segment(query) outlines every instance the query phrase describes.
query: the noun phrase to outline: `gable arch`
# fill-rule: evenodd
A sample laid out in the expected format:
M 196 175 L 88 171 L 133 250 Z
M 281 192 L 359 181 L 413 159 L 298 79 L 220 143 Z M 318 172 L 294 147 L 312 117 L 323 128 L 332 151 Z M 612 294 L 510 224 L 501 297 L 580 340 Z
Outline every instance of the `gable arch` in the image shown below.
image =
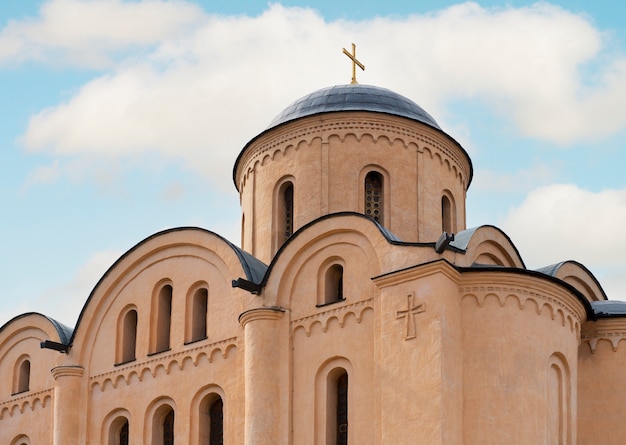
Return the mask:
M 458 257 L 457 265 L 467 267 L 477 265 L 509 267 L 525 269 L 524 263 L 517 249 L 508 236 L 502 231 L 494 226 L 482 226 L 480 227 L 466 230 L 458 233 L 455 237 L 455 240 L 449 245 L 464 251 L 464 255 Z
M 537 271 L 559 279 L 574 287 L 578 291 L 589 301 L 602 301 L 607 300 L 607 296 L 599 282 L 591 272 L 583 265 L 575 261 L 565 261 L 539 269 Z
M 306 305 L 315 305 L 318 298 L 318 280 L 319 272 L 324 264 L 328 264 L 338 258 L 343 259 L 344 279 L 344 291 L 349 292 L 352 288 L 355 295 L 359 295 L 363 298 L 375 289 L 371 280 L 357 280 L 357 276 L 377 276 L 381 270 L 381 261 L 379 249 L 389 244 L 379 225 L 361 214 L 349 212 L 327 215 L 308 224 L 296 233 L 283 247 L 274 259 L 265 278 L 264 305 L 294 308 L 294 296 L 298 296 L 298 301 L 306 297 Z
M 173 303 L 172 323 L 177 323 L 176 332 L 183 332 L 185 295 L 190 286 L 202 280 L 208 281 L 215 292 L 215 301 L 226 314 L 232 312 L 232 317 L 223 317 L 232 336 L 238 328 L 236 320 L 244 299 L 250 295 L 232 288 L 231 281 L 234 277 L 243 277 L 251 281 L 260 281 L 266 269 L 264 264 L 218 235 L 199 228 L 181 228 L 158 233 L 141 242 L 121 257 L 107 272 L 97 284 L 83 308 L 72 339 L 73 346 L 70 352 L 83 366 L 90 367 L 94 364 L 93 360 L 99 360 L 97 367 L 102 368 L 113 364 L 114 360 L 107 351 L 103 351 L 98 333 L 115 331 L 110 321 L 117 318 L 122 307 L 133 304 L 138 308 L 138 335 L 137 354 L 144 356 L 149 353 L 148 336 L 150 331 L 152 292 L 158 293 L 159 283 L 171 282 L 173 291 Z M 182 347 L 185 339 L 172 339 L 172 346 Z M 241 294 L 243 299 L 233 297 Z M 97 355 L 93 350 L 99 350 Z

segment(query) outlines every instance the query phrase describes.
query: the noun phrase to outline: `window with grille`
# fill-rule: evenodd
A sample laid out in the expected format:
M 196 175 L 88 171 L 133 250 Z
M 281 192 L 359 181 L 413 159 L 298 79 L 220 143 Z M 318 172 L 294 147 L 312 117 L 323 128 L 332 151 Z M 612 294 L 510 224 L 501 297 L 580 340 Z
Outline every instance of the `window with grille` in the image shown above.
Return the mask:
M 383 223 L 384 200 L 383 193 L 383 178 L 380 173 L 372 171 L 368 173 L 365 179 L 365 193 L 364 198 L 365 200 L 364 204 L 365 214 L 371 217 L 382 225 Z

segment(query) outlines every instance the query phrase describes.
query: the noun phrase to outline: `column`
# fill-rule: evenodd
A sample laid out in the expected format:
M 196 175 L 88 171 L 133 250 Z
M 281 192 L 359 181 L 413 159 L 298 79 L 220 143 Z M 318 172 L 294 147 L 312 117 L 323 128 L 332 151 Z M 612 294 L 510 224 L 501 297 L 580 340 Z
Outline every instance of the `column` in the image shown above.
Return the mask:
M 77 366 L 60 366 L 52 369 L 52 374 L 55 381 L 54 392 L 54 436 L 53 445 L 79 444 L 80 424 L 81 416 L 84 416 L 85 411 L 81 405 L 81 389 L 82 377 L 84 373 L 84 368 Z
M 283 318 L 284 310 L 280 308 L 270 308 L 264 307 L 247 311 L 240 315 L 239 320 L 244 329 L 245 355 L 244 361 L 245 409 L 244 443 L 248 445 L 263 444 L 287 444 L 289 435 L 288 420 L 290 382 L 288 360 L 288 325 Z

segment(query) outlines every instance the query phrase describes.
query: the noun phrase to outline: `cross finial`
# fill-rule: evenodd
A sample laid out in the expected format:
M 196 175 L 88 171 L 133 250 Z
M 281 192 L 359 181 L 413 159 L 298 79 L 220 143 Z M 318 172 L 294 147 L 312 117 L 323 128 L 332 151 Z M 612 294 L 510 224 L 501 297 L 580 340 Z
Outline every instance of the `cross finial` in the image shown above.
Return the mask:
M 356 84 L 358 83 L 356 79 L 356 68 L 357 64 L 362 70 L 365 70 L 365 66 L 356 58 L 356 46 L 353 42 L 352 45 L 352 53 L 348 52 L 344 47 L 343 49 L 343 53 L 349 57 L 352 61 L 352 77 L 351 84 Z

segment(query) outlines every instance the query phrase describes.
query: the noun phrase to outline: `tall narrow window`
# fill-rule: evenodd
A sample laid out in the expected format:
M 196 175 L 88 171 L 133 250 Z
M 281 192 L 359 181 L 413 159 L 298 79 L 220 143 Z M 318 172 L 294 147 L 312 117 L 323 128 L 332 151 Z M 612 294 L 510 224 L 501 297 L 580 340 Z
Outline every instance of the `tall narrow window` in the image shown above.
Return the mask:
M 325 303 L 332 303 L 344 300 L 343 283 L 343 267 L 339 264 L 334 264 L 326 270 L 325 283 Z
M 348 374 L 346 369 L 340 367 L 332 370 L 327 376 L 326 385 L 327 385 L 326 412 L 326 439 L 325 443 L 328 445 L 348 445 L 348 419 L 349 415 L 348 410 Z
M 336 441 L 337 445 L 348 445 L 348 374 L 344 372 L 343 374 L 338 377 L 336 384 L 337 401 L 336 416 L 336 420 L 337 430 L 336 435 L 337 439 Z
M 124 316 L 121 328 L 121 352 L 118 358 L 118 363 L 124 363 L 135 360 L 136 356 L 137 323 L 138 319 L 137 312 L 136 310 L 129 310 Z
M 277 183 L 273 192 L 272 227 L 272 245 L 274 252 L 278 251 L 285 241 L 293 235 L 295 223 L 294 210 L 294 183 L 290 180 L 283 179 Z
M 30 383 L 30 379 L 31 363 L 28 358 L 24 358 L 16 364 L 14 379 L 14 383 L 13 394 L 29 391 Z
M 282 196 L 284 212 L 283 214 L 284 228 L 284 240 L 290 238 L 293 233 L 293 184 L 288 182 L 285 186 Z
M 443 196 L 441 200 L 442 220 L 442 232 L 453 233 L 453 219 L 452 206 L 450 200 L 447 196 Z
M 223 440 L 224 421 L 223 420 L 223 400 L 217 393 L 212 393 L 205 396 L 202 400 L 199 407 L 199 438 L 198 443 L 206 445 L 223 445 Z
M 383 185 L 383 178 L 381 174 L 372 170 L 366 175 L 365 182 L 364 204 L 365 214 L 371 217 L 382 225 L 384 224 L 383 215 L 384 208 Z
M 156 303 L 156 322 L 154 327 L 155 329 L 153 333 L 155 338 L 154 347 L 152 352 L 161 352 L 170 349 L 170 339 L 171 317 L 172 296 L 173 290 L 171 285 L 165 285 L 160 289 Z
M 207 321 L 208 299 L 208 290 L 205 288 L 200 288 L 194 292 L 192 299 L 191 330 L 191 338 L 188 340 L 192 342 L 205 339 L 207 338 Z
M 129 425 L 127 420 L 122 426 L 119 433 L 119 442 L 118 440 L 119 445 L 128 445 L 129 443 Z
M 220 397 L 211 404 L 209 410 L 210 424 L 209 445 L 223 445 L 223 402 Z
M 165 416 L 163 422 L 163 445 L 174 445 L 174 410 L 170 410 Z

